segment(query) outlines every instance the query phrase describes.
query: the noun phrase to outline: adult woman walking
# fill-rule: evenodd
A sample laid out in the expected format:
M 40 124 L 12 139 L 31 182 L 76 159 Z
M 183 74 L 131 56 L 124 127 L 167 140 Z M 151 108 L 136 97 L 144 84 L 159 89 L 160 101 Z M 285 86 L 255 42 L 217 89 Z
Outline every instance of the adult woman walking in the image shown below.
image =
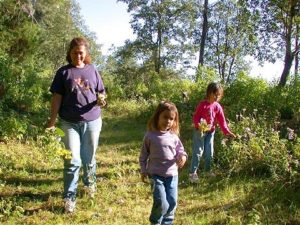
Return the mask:
M 59 115 L 62 129 L 65 133 L 63 140 L 66 148 L 70 150 L 72 154 L 72 158 L 64 161 L 64 202 L 65 212 L 73 212 L 75 209 L 77 188 L 79 177 L 79 172 L 81 165 L 83 168 L 83 181 L 85 188 L 92 198 L 96 190 L 96 162 L 95 155 L 98 144 L 102 124 L 101 113 L 101 107 L 106 105 L 105 98 L 105 89 L 101 77 L 96 68 L 92 65 L 88 47 L 88 42 L 83 38 L 78 37 L 73 39 L 70 43 L 67 53 L 67 57 L 68 64 L 58 69 L 50 88 L 52 94 L 50 118 L 48 124 L 48 128 L 54 128 L 57 116 Z

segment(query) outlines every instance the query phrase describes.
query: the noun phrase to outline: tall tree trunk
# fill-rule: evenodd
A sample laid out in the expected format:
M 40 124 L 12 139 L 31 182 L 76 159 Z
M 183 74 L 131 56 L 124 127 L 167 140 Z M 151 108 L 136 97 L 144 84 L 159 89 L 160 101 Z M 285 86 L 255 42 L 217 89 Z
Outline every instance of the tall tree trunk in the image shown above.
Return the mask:
M 286 47 L 284 63 L 284 68 L 280 78 L 279 86 L 285 86 L 288 78 L 294 57 L 294 53 L 293 53 L 291 48 L 292 32 L 293 22 L 295 15 L 295 8 L 296 4 L 294 4 L 294 1 L 292 1 L 288 15 L 287 22 L 285 38 Z
M 156 44 L 155 65 L 155 71 L 159 74 L 160 74 L 161 64 L 162 66 L 161 57 L 162 39 L 162 33 L 163 33 L 161 24 L 162 18 L 162 16 L 160 12 L 158 12 L 158 19 L 157 36 Z M 156 1 L 156 4 L 160 4 L 160 1 Z
M 233 66 L 235 61 L 235 57 L 232 57 L 230 61 L 231 61 L 229 67 L 228 75 L 226 81 L 226 83 L 229 83 L 231 81 L 232 71 Z
M 205 43 L 207 35 L 208 29 L 208 0 L 204 0 L 203 17 L 203 22 L 201 38 L 200 47 L 199 58 L 198 67 L 201 66 L 203 66 L 204 62 L 204 57 Z
M 155 60 L 155 71 L 159 74 L 160 74 L 161 64 L 161 38 L 160 36 L 157 44 L 156 54 L 155 57 L 156 57 Z
M 3 83 L 0 83 L 0 100 L 4 97 L 5 93 L 5 87 Z
M 299 30 L 299 25 L 296 25 L 296 29 L 295 42 L 296 49 L 295 56 L 295 65 L 294 69 L 295 77 L 296 81 L 298 79 L 299 69 L 299 38 L 298 34 Z
M 288 76 L 289 76 L 290 70 L 291 69 L 294 56 L 292 52 L 290 51 L 286 51 L 284 63 L 284 68 L 280 78 L 279 86 L 280 86 L 284 87 L 286 84 Z

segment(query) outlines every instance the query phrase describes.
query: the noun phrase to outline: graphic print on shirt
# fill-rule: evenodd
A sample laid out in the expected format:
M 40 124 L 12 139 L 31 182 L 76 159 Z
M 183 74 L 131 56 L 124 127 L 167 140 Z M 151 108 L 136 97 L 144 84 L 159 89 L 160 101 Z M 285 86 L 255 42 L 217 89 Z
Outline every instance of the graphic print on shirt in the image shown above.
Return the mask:
M 74 79 L 74 80 L 77 85 L 76 86 L 78 92 L 82 93 L 82 91 L 86 92 L 86 91 L 90 90 L 90 86 L 88 80 L 85 80 L 85 81 L 80 78 L 75 79 L 77 78 Z
M 73 82 L 73 85 L 72 92 L 77 95 L 78 100 L 79 100 L 79 102 L 85 101 L 87 103 L 91 102 L 89 100 L 94 93 L 93 92 L 90 83 L 88 79 L 84 79 L 81 77 L 77 77 L 79 78 L 74 78 L 72 84 Z M 83 100 L 80 100 L 78 99 L 82 99 Z

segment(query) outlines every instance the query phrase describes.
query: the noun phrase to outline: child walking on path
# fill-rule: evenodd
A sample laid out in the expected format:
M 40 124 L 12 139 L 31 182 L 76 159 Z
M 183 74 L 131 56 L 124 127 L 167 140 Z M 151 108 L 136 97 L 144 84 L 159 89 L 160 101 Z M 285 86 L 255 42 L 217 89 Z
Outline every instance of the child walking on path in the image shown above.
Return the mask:
M 187 159 L 187 155 L 179 138 L 179 117 L 177 108 L 173 103 L 165 101 L 159 104 L 155 112 L 148 122 L 147 131 L 144 137 L 143 145 L 141 150 L 139 159 L 141 170 L 141 178 L 144 183 L 148 177 L 150 178 L 153 195 L 153 204 L 149 220 L 152 224 L 159 225 L 157 224 L 171 225 L 173 222 L 177 204 L 178 188 L 178 169 L 183 167 Z
M 204 169 L 208 174 L 213 175 L 213 173 L 210 173 L 211 169 L 211 162 L 213 157 L 214 147 L 213 148 L 214 135 L 216 127 L 217 121 L 224 135 L 235 137 L 235 135 L 229 129 L 226 122 L 222 107 L 218 102 L 220 101 L 223 95 L 223 89 L 220 83 L 213 82 L 208 85 L 206 93 L 206 98 L 198 104 L 194 113 L 193 118 L 193 122 L 194 126 L 193 135 L 192 162 L 191 160 L 189 179 L 191 183 L 198 182 L 198 177 L 197 172 L 199 165 L 200 159 L 204 153 L 204 158 L 205 162 Z

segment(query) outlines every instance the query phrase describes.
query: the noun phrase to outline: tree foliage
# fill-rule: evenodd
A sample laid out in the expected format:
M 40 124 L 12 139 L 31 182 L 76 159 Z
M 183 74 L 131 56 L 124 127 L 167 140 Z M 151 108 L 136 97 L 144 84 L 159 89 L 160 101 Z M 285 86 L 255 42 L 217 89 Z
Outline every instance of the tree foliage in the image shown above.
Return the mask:
M 1 103 L 8 107 L 23 111 L 38 111 L 43 105 L 41 103 L 47 95 L 50 83 L 57 68 L 65 63 L 66 53 L 69 41 L 75 36 L 86 36 L 90 41 L 92 46 L 96 46 L 94 43 L 92 33 L 85 33 L 82 21 L 75 18 L 80 18 L 79 13 L 79 6 L 75 1 L 53 0 L 36 1 L 14 0 L 4 0 L 0 2 L 0 29 L 1 33 L 0 40 L 1 47 L 0 52 L 0 84 L 2 101 Z
M 259 40 L 259 44 L 257 48 L 256 57 L 260 60 L 268 60 L 273 62 L 277 59 L 282 59 L 284 63 L 284 68 L 282 72 L 279 84 L 281 86 L 285 86 L 288 78 L 293 61 L 298 53 L 299 51 L 299 43 L 296 41 L 299 36 L 299 32 L 298 28 L 300 21 L 300 2 L 297 0 L 287 0 L 283 1 L 279 0 L 263 0 L 259 1 L 255 0 L 248 1 L 246 0 L 242 0 L 247 6 L 247 8 L 251 11 L 252 17 L 256 22 L 256 36 Z
M 204 64 L 217 70 L 221 80 L 225 83 L 228 83 L 234 79 L 239 71 L 246 71 L 249 69 L 245 64 L 244 57 L 250 53 L 253 45 L 253 29 L 248 14 L 240 4 L 230 0 L 228 1 L 219 1 L 210 6 L 208 26 L 209 26 L 204 55 Z M 196 38 L 200 36 L 200 33 Z
M 128 4 L 128 11 L 132 16 L 131 25 L 136 36 L 134 43 L 139 52 L 140 59 L 144 62 L 150 62 L 157 73 L 160 73 L 161 68 L 171 67 L 176 68 L 185 58 L 184 54 L 188 54 L 188 49 L 186 46 L 188 40 L 189 30 L 194 13 L 193 6 L 190 1 L 160 0 L 117 0 Z

